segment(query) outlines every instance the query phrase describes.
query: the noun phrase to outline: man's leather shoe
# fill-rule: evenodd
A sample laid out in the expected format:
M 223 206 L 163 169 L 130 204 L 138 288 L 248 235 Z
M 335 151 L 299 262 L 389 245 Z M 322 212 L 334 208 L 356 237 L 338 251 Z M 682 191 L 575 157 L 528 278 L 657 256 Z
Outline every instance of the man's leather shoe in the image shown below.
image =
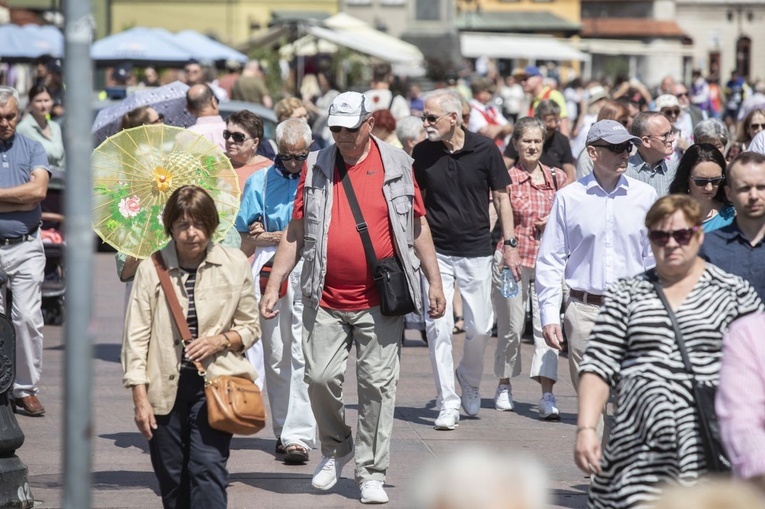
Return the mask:
M 25 397 L 14 399 L 14 406 L 18 409 L 22 409 L 28 416 L 43 416 L 46 410 L 35 395 L 31 395 Z

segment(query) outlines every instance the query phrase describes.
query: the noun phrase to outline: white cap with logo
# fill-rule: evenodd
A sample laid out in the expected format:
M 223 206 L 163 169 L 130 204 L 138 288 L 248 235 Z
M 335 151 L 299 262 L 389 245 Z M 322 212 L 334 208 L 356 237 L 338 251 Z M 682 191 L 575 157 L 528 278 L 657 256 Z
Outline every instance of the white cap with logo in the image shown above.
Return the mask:
M 351 129 L 356 128 L 368 117 L 371 112 L 371 106 L 368 98 L 363 94 L 356 92 L 345 92 L 337 96 L 330 105 L 327 123 L 329 127 L 343 127 Z

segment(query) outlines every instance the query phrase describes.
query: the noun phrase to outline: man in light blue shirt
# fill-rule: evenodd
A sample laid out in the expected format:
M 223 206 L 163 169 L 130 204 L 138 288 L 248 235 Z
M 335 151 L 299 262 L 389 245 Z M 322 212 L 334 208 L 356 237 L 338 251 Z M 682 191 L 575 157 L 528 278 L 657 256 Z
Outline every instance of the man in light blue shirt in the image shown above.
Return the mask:
M 280 298 L 275 308 L 280 312 L 274 319 L 260 319 L 266 383 L 274 432 L 277 439 L 276 452 L 283 455 L 286 464 L 305 464 L 309 459 L 309 452 L 316 444 L 316 424 L 308 396 L 307 385 L 303 380 L 305 363 L 302 352 L 302 321 L 303 307 L 300 283 L 302 259 L 289 276 L 286 294 Z M 281 122 L 276 129 L 277 156 L 274 165 L 256 172 L 248 178 L 243 192 L 241 206 L 234 225 L 242 237 L 242 250 L 249 256 L 255 254 L 253 269 L 256 282 L 263 264 L 272 257 L 292 216 L 294 200 L 300 177 L 312 141 L 310 128 L 305 120 L 296 118 Z M 256 293 L 260 294 L 257 283 Z
M 668 194 L 669 185 L 675 177 L 678 160 L 673 156 L 675 135 L 672 126 L 664 115 L 658 112 L 642 112 L 635 117 L 632 127 L 632 134 L 640 140 L 636 142 L 637 150 L 629 159 L 626 175 L 650 185 L 656 190 L 658 197 Z

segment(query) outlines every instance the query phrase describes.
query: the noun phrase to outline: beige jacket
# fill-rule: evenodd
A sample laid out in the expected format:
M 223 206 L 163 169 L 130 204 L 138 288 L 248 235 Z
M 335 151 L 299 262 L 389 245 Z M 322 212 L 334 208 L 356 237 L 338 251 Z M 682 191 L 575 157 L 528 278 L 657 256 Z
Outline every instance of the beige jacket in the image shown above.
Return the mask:
M 183 346 L 160 284 L 153 262 L 150 258 L 143 261 L 138 267 L 128 305 L 124 328 L 121 360 L 124 372 L 123 382 L 126 387 L 147 384 L 148 399 L 156 415 L 166 415 L 172 410 L 177 393 Z M 199 337 L 216 335 L 226 331 L 235 331 L 241 336 L 245 351 L 260 337 L 257 301 L 255 297 L 251 269 L 246 257 L 241 251 L 222 247 L 211 242 L 205 259 L 198 268 L 195 294 Z M 225 375 L 240 375 L 254 380 L 258 375 L 242 354 L 224 350 L 202 362 L 209 378 Z M 174 241 L 172 241 L 161 251 L 185 315 L 188 309 L 188 301 L 184 287 L 185 273 L 179 269 Z

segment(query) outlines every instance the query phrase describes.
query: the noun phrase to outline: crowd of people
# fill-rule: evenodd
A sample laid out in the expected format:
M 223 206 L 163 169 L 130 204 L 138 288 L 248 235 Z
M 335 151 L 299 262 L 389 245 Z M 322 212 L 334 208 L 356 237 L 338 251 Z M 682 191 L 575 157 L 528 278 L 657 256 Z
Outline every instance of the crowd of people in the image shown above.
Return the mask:
M 229 156 L 243 191 L 234 234 L 218 245 L 210 239 L 218 223 L 214 202 L 200 187 L 181 187 L 172 194 L 161 219 L 171 241 L 161 252 L 194 339 L 184 344 L 162 299 L 155 261 L 120 257 L 119 279 L 133 282 L 127 304 L 122 355 L 125 386 L 132 389 L 137 427 L 148 440 L 164 507 L 225 507 L 230 434 L 210 428 L 205 417 L 204 390 L 193 363 L 199 360 L 210 373 L 242 374 L 267 390 L 276 452 L 288 464 L 305 464 L 316 447 L 322 454 L 311 485 L 330 491 L 352 459 L 362 503 L 384 503 L 403 328 L 420 327 L 428 343 L 438 412 L 434 429 L 453 433 L 463 415 L 479 415 L 485 352 L 496 325 L 494 408 L 514 411 L 512 379 L 522 374 L 520 347 L 530 308 L 534 351 L 528 375 L 540 385 L 539 419 L 560 420 L 555 393 L 560 352 L 567 351 L 570 377 L 580 399 L 573 460 L 591 479 L 588 508 L 647 507 L 660 500 L 667 485 L 693 486 L 710 473 L 695 386 L 719 387 L 716 418 L 735 475 L 765 484 L 765 386 L 756 330 L 763 326 L 765 205 L 765 99 L 759 104 L 743 85 L 727 95 L 696 75 L 688 87 L 668 77 L 654 94 L 636 80 L 561 87 L 540 68 L 530 65 L 503 79 L 496 74 L 450 79 L 426 94 L 413 85 L 406 97 L 394 91 L 390 65 L 376 65 L 368 92 L 340 91 L 323 72 L 305 80 L 301 96 L 272 101 L 257 62 L 211 77 L 197 61 L 185 66 L 188 111 L 198 119 L 188 130 L 210 140 Z M 20 122 L 18 93 L 0 89 L 0 153 L 14 176 L 0 182 L 0 263 L 12 278 L 16 327 L 24 331 L 13 401 L 28 416 L 45 412 L 37 397 L 42 326 L 38 319 L 39 283 L 23 279 L 37 272 L 39 207 L 50 167 L 64 159 L 55 142 L 61 131 L 48 120 L 55 96 L 43 83 L 29 91 L 29 114 Z M 265 138 L 262 119 L 246 109 L 223 118 L 217 105 L 230 97 L 273 106 L 278 123 L 273 141 Z M 344 417 L 343 382 L 351 347 L 355 346 L 359 415 L 355 433 Z M 408 300 L 405 310 L 391 311 L 380 290 L 391 269 Z M 164 122 L 155 109 L 147 106 L 124 115 L 122 129 Z M 529 486 L 528 507 L 543 507 L 545 498 Z M 465 330 L 462 355 L 454 352 L 453 333 Z M 505 295 L 506 278 L 517 281 L 517 295 Z M 463 507 L 456 497 L 432 507 Z M 534 471 L 528 483 L 545 481 Z

